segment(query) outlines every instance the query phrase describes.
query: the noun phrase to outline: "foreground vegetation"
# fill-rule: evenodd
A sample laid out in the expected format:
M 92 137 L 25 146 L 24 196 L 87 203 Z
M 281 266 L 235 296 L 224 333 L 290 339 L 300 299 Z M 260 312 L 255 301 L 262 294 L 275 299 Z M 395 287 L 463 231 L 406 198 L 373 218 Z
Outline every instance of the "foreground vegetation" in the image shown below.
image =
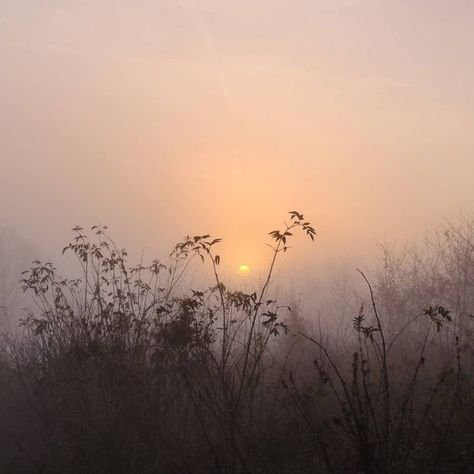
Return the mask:
M 258 292 L 231 291 L 219 278 L 218 240 L 207 235 L 189 237 L 174 247 L 170 266 L 154 260 L 150 265 L 128 266 L 126 252 L 116 247 L 103 228 L 92 228 L 93 240 L 77 227 L 73 242 L 63 250 L 75 254 L 83 272 L 78 280 L 62 279 L 52 264 L 36 261 L 23 275 L 22 288 L 35 297 L 35 305 L 24 320 L 21 336 L 5 335 L 2 345 L 1 373 L 2 447 L 0 451 L 1 472 L 94 473 L 349 473 L 474 472 L 474 397 L 470 343 L 474 278 L 472 225 L 448 226 L 422 249 L 413 247 L 400 256 L 387 251 L 373 284 L 363 272 L 359 274 L 367 289 L 351 322 L 351 335 L 341 340 L 267 294 L 276 262 L 288 249 L 288 242 L 301 232 L 314 241 L 316 230 L 297 212 L 291 212 L 289 224 L 271 234 L 272 257 L 267 276 Z M 210 267 L 215 278 L 209 287 L 179 290 L 191 260 L 197 257 Z

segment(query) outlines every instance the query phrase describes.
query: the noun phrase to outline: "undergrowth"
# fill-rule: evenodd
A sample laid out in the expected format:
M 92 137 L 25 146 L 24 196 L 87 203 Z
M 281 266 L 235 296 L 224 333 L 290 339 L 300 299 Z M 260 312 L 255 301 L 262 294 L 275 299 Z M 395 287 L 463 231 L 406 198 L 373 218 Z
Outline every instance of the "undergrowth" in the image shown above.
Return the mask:
M 23 320 L 21 337 L 5 336 L 2 344 L 1 375 L 4 389 L 1 394 L 5 407 L 3 448 L 0 457 L 3 472 L 94 473 L 357 473 L 474 472 L 474 433 L 470 421 L 474 406 L 469 357 L 464 348 L 469 334 L 444 303 L 432 301 L 409 315 L 401 315 L 395 326 L 383 315 L 388 305 L 378 302 L 378 288 L 360 271 L 367 290 L 359 312 L 353 316 L 353 337 L 337 352 L 332 337 L 308 321 L 292 325 L 291 308 L 268 294 L 277 261 L 285 254 L 296 231 L 315 241 L 316 231 L 300 212 L 293 211 L 283 229 L 270 232 L 272 255 L 267 274 L 258 292 L 234 291 L 223 283 L 219 270 L 218 240 L 206 235 L 187 237 L 173 248 L 170 265 L 156 260 L 147 265 L 128 266 L 126 252 L 116 247 L 104 228 L 92 227 L 90 238 L 82 228 L 75 227 L 73 241 L 63 250 L 76 255 L 81 271 L 79 279 L 64 279 L 52 264 L 35 261 L 22 277 L 23 290 L 34 296 L 35 304 Z M 213 282 L 203 288 L 179 289 L 192 260 L 197 257 L 212 268 Z

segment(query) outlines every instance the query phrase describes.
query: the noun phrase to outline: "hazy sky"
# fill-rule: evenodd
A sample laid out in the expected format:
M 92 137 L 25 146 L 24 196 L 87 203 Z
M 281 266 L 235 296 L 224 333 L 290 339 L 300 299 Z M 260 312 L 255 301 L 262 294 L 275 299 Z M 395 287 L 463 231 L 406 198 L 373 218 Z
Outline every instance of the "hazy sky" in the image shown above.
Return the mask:
M 108 0 L 0 0 L 0 224 L 14 225 L 19 232 L 47 249 L 62 247 L 72 225 L 106 223 L 121 244 L 158 253 L 186 234 L 209 232 L 225 238 L 228 260 L 258 265 L 265 233 L 274 229 L 289 209 L 303 210 L 320 232 L 319 251 L 321 255 L 348 255 L 385 238 L 409 236 L 435 219 L 474 208 L 474 2 L 470 0 L 251 0 Z

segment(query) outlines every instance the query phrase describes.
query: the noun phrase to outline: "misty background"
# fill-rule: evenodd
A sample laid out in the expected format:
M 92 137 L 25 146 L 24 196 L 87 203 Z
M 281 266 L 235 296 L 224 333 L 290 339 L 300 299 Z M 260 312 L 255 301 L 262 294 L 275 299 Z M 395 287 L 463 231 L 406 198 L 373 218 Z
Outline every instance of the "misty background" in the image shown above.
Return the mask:
M 335 473 L 474 473 L 474 194 L 472 184 L 474 173 L 474 2 L 468 0 L 106 0 L 0 0 L 0 472 L 152 474 Z

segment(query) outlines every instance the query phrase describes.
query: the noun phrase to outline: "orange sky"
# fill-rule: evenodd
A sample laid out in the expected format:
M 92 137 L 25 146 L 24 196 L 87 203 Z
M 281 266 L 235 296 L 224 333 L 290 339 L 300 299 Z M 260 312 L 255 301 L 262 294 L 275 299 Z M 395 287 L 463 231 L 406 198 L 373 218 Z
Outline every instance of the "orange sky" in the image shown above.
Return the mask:
M 303 210 L 321 233 L 316 258 L 349 256 L 372 246 L 378 240 L 409 237 L 435 219 L 473 208 L 474 124 L 474 5 L 471 1 L 409 0 L 261 0 L 61 1 L 2 0 L 0 8 L 0 224 L 8 224 L 48 250 L 61 247 L 73 225 L 107 223 L 122 244 L 140 250 L 144 245 L 149 254 L 165 254 L 172 243 L 187 233 L 211 233 L 224 238 L 228 265 L 260 265 L 265 233 L 275 228 L 289 210 Z M 306 262 L 310 245 L 302 242 L 295 258 Z

